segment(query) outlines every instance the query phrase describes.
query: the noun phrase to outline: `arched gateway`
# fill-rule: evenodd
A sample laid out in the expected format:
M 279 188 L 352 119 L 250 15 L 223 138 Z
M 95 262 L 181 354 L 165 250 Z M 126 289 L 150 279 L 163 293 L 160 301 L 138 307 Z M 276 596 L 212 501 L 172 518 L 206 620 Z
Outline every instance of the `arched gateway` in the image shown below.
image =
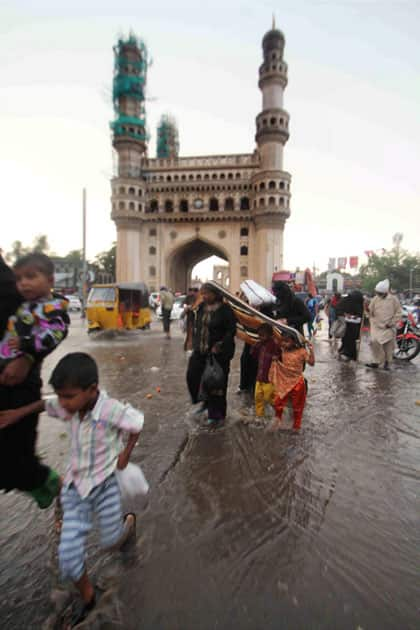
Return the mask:
M 112 124 L 113 142 L 118 158 L 118 176 L 112 179 L 112 216 L 117 226 L 117 281 L 145 281 L 152 291 L 165 284 L 177 291 L 184 291 L 190 283 L 191 272 L 195 264 L 215 253 L 230 263 L 230 288 L 235 292 L 244 278 L 251 277 L 265 285 L 269 285 L 273 271 L 282 269 L 284 224 L 290 213 L 290 174 L 283 170 L 283 148 L 289 137 L 289 115 L 283 108 L 283 91 L 287 83 L 287 64 L 283 61 L 284 35 L 273 27 L 263 38 L 263 62 L 259 69 L 259 86 L 262 92 L 262 110 L 256 119 L 256 150 L 249 154 L 189 157 L 179 157 L 176 151 L 163 157 L 151 159 L 147 157 L 144 111 L 144 87 L 146 79 L 147 55 L 144 45 L 133 36 L 118 42 L 115 52 L 114 100 L 116 119 Z

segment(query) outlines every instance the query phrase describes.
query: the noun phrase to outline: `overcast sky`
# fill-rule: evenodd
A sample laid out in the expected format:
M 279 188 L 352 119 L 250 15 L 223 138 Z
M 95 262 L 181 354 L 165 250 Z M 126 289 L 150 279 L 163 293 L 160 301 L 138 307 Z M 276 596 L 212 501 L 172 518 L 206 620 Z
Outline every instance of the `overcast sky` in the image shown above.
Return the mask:
M 289 84 L 285 92 L 285 107 L 291 115 L 291 136 L 284 152 L 284 168 L 292 174 L 291 216 L 285 229 L 285 268 L 312 265 L 325 270 L 329 256 L 362 255 L 364 251 L 391 247 L 394 232 L 404 232 L 403 247 L 420 251 L 419 227 L 420 171 L 420 43 L 420 1 L 381 1 L 256 1 L 168 2 L 63 0 L 51 1 L 2 0 L 0 8 L 1 64 L 0 69 L 0 170 L 2 185 L 2 221 L 0 247 L 7 251 L 16 238 L 29 244 L 36 234 L 47 233 L 52 250 L 61 254 L 81 246 L 81 205 L 83 185 L 88 189 L 88 256 L 108 248 L 116 236 L 110 217 L 110 183 L 112 161 L 109 122 L 112 118 L 111 91 L 113 60 L 112 47 L 117 37 L 132 29 L 145 40 L 154 61 L 148 76 L 147 120 L 151 136 L 150 155 L 155 156 L 155 126 L 160 114 L 171 111 L 178 120 L 182 156 L 250 152 L 254 150 L 255 117 L 261 109 L 261 95 L 257 85 L 257 70 L 262 58 L 261 39 L 270 26 L 272 11 L 286 38 L 285 59 L 289 66 Z

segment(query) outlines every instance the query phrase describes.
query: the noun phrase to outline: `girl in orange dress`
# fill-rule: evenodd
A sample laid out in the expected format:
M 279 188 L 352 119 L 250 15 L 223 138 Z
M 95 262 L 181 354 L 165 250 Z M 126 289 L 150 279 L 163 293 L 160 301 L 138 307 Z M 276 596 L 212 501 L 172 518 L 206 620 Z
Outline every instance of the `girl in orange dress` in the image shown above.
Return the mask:
M 299 431 L 302 419 L 306 398 L 306 384 L 303 375 L 306 362 L 313 367 L 315 360 L 312 344 L 308 344 L 308 349 L 297 346 L 296 342 L 292 338 L 284 337 L 281 342 L 282 351 L 280 359 L 273 361 L 270 370 L 269 377 L 274 387 L 274 406 L 276 417 L 272 429 L 280 428 L 283 411 L 290 398 L 294 415 L 293 431 Z

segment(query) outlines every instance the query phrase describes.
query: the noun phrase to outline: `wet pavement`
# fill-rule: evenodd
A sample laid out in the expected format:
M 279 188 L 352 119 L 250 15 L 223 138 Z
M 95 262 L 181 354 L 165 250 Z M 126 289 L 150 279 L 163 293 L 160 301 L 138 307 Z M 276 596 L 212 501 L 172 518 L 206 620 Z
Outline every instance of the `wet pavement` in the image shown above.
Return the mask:
M 83 627 L 171 630 L 283 629 L 404 630 L 418 627 L 418 457 L 420 408 L 414 402 L 420 398 L 420 357 L 410 364 L 398 365 L 392 372 L 370 371 L 359 364 L 338 362 L 333 348 L 322 336 L 315 341 L 317 366 L 307 369 L 309 396 L 300 435 L 285 430 L 274 434 L 243 423 L 250 411 L 243 397 L 235 394 L 239 378 L 240 342 L 231 371 L 228 422 L 212 433 L 197 424 L 192 415 L 185 384 L 187 358 L 182 349 L 182 339 L 176 325 L 172 341 L 165 341 L 157 323 L 149 331 L 89 340 L 75 317 L 70 338 L 45 362 L 44 377 L 63 353 L 80 348 L 92 354 L 100 364 L 101 384 L 111 394 L 145 410 L 146 425 L 131 460 L 140 463 L 152 487 L 147 505 L 127 505 L 138 512 L 138 545 L 126 554 L 102 555 L 93 536 L 89 543 L 88 565 L 104 594 L 96 613 Z M 0 496 L 0 627 L 10 630 L 26 628 L 52 628 L 68 594 L 57 583 L 52 509 L 41 513 L 25 496 L 12 493 Z M 62 423 L 43 416 L 40 428 L 39 450 L 48 462 L 63 470 L 68 442 Z M 361 358 L 369 358 L 368 345 L 363 343 Z

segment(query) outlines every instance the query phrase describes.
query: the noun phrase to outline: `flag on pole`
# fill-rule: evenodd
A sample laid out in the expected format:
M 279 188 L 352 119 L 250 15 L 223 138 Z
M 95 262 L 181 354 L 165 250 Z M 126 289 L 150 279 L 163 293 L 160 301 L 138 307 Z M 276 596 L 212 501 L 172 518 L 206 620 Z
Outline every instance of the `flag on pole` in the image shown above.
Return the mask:
M 349 262 L 350 268 L 354 269 L 358 267 L 358 257 L 356 256 L 351 256 L 349 260 Z
M 339 257 L 338 259 L 338 263 L 337 265 L 339 269 L 345 269 L 347 265 L 347 257 Z
M 328 269 L 330 271 L 334 271 L 332 270 L 336 269 L 336 258 L 329 258 Z

